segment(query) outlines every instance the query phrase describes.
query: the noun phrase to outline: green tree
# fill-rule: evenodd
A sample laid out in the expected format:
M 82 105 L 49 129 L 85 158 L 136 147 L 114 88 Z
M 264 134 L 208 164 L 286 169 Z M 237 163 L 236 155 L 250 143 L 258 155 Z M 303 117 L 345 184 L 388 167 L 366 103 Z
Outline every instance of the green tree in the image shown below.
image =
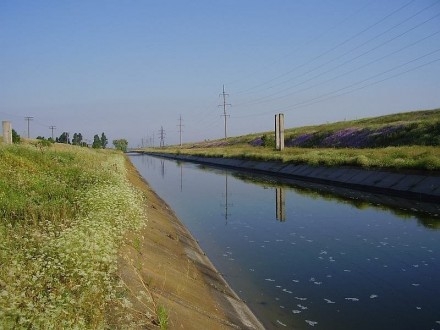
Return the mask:
M 69 135 L 67 132 L 63 132 L 60 136 L 59 138 L 56 138 L 56 142 L 61 143 L 70 144 Z
M 72 141 L 73 146 L 74 145 L 82 145 L 82 140 L 83 138 L 81 133 L 74 133 Z
M 101 138 L 100 140 L 99 135 L 95 134 L 97 135 L 94 135 L 94 140 L 92 145 L 92 149 L 93 148 L 97 149 L 102 148 Z
M 104 133 L 104 131 L 101 135 L 101 145 L 103 149 L 105 149 L 108 143 L 108 140 Z
M 125 139 L 116 139 L 118 140 L 113 140 L 113 144 L 115 148 L 124 152 L 128 151 L 127 150 L 128 145 L 128 141 Z
M 13 129 L 12 130 L 12 139 L 13 143 L 19 143 L 21 139 L 20 135 Z

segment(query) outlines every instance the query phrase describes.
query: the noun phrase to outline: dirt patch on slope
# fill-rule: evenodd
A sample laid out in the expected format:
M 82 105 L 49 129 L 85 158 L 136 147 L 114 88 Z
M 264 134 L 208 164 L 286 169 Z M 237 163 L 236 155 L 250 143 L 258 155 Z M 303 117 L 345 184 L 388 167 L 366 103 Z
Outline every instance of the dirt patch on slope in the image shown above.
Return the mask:
M 162 316 L 162 320 L 167 319 L 168 329 L 262 329 L 263 327 L 246 306 L 229 287 L 201 250 L 195 240 L 164 201 L 152 191 L 128 159 L 127 161 L 128 177 L 131 183 L 145 195 L 148 223 L 141 232 L 128 234 L 125 238 L 125 245 L 121 248 L 118 263 L 118 274 L 125 284 L 124 290 L 129 299 L 126 309 L 131 311 L 125 321 L 117 320 L 117 327 L 137 323 L 139 328 L 158 328 L 160 321 L 160 310 L 165 311 L 166 317 Z

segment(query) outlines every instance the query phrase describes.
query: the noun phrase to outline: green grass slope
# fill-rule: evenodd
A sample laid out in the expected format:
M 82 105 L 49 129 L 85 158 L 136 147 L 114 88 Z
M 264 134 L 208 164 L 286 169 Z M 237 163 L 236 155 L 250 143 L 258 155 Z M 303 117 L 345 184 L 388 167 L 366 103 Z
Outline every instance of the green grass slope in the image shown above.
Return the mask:
M 312 165 L 341 166 L 356 166 L 374 168 L 431 170 L 440 170 L 440 109 L 417 111 L 401 113 L 384 116 L 312 126 L 285 129 L 285 150 L 279 152 L 274 150 L 275 144 L 273 132 L 266 132 L 197 143 L 185 144 L 181 148 L 174 146 L 160 149 L 160 152 L 187 154 L 202 156 L 217 157 L 242 158 L 264 161 L 278 161 L 296 163 L 306 163 Z M 156 148 L 147 151 L 157 152 Z
M 379 148 L 391 146 L 410 146 L 414 145 L 435 146 L 440 146 L 440 109 L 415 111 L 349 121 L 344 121 L 319 125 L 285 129 L 285 147 L 324 148 Z M 227 146 L 241 144 L 250 144 L 256 146 L 274 146 L 274 132 L 264 132 L 228 138 L 227 142 L 223 139 L 192 144 L 192 147 Z

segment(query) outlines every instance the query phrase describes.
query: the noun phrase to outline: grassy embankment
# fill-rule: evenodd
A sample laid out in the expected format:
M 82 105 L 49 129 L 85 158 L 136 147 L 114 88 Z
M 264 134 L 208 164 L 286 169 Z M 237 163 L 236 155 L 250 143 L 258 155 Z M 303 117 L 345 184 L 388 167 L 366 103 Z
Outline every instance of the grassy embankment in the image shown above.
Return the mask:
M 30 328 L 55 329 L 78 328 L 104 328 L 109 326 L 107 317 L 109 305 L 112 311 L 112 323 L 118 317 L 118 309 L 123 317 L 129 314 L 127 301 L 124 297 L 124 285 L 116 276 L 118 247 L 122 244 L 124 235 L 127 231 L 138 230 L 145 224 L 146 218 L 144 212 L 142 195 L 131 186 L 126 179 L 125 158 L 121 153 L 60 145 L 46 147 L 24 144 L 9 146 L 0 144 L 0 329 Z
M 146 148 L 145 151 L 195 155 L 209 157 L 240 158 L 264 161 L 278 161 L 294 163 L 304 163 L 312 165 L 341 166 L 356 166 L 374 168 L 409 169 L 426 170 L 440 170 L 440 109 L 417 111 L 357 120 L 339 122 L 328 124 L 285 129 L 285 142 L 286 148 L 281 152 L 274 150 L 274 132 L 259 133 L 219 140 L 173 146 L 162 148 Z

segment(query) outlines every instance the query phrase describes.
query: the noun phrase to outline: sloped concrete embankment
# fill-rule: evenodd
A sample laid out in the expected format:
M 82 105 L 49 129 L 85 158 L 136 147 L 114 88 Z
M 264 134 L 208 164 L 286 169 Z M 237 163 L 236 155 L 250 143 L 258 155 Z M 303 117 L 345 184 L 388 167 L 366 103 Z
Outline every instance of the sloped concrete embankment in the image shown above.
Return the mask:
M 245 302 L 241 300 L 220 274 L 202 250 L 195 239 L 167 204 L 150 187 L 130 161 L 127 161 L 128 177 L 133 185 L 142 192 L 145 198 L 145 209 L 148 219 L 148 223 L 139 233 L 133 232 L 128 233 L 125 238 L 126 244 L 121 248 L 118 263 L 118 274 L 124 283 L 129 300 L 133 306 L 129 309 L 137 312 L 133 317 L 141 318 L 156 310 L 156 306 L 163 306 L 167 312 L 169 329 L 264 329 L 264 327 L 248 307 Z M 150 321 L 145 321 L 145 327 L 134 328 L 133 323 L 119 324 L 116 328 L 142 329 L 155 329 L 159 327 Z M 146 299 L 142 292 L 147 296 L 146 292 L 150 292 L 150 299 Z M 131 318 L 122 318 L 130 322 Z
M 197 163 L 250 171 L 258 173 L 274 175 L 290 179 L 303 180 L 316 183 L 333 185 L 341 187 L 396 196 L 425 202 L 436 203 L 440 202 L 440 173 L 435 173 L 418 171 L 414 174 L 407 171 L 402 172 L 348 167 L 337 167 L 313 166 L 302 164 L 292 164 L 277 162 L 265 162 L 249 160 L 221 158 L 202 157 L 186 155 L 181 155 L 157 153 L 151 153 L 151 155 L 166 158 L 175 159 Z

